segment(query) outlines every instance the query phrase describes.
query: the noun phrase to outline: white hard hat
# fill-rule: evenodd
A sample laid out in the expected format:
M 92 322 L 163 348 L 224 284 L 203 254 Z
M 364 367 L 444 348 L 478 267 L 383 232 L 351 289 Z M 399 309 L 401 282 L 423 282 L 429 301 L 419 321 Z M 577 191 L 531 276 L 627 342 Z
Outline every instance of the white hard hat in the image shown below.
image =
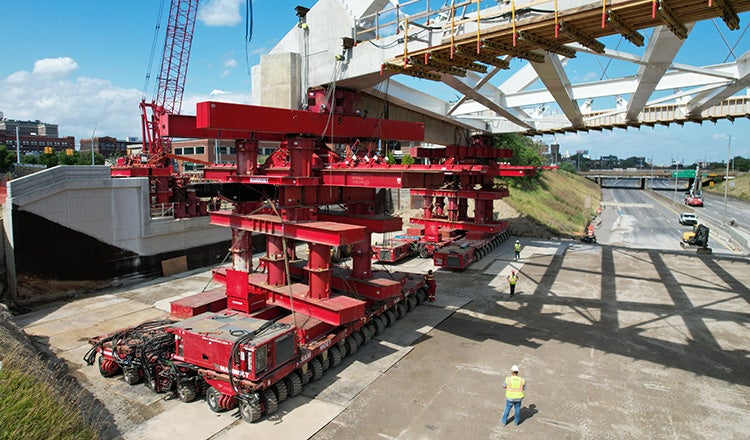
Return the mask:
M 511 371 L 514 372 L 519 372 L 519 367 L 517 365 L 513 365 L 511 368 Z
M 519 243 L 521 241 L 517 240 L 516 239 L 516 243 Z

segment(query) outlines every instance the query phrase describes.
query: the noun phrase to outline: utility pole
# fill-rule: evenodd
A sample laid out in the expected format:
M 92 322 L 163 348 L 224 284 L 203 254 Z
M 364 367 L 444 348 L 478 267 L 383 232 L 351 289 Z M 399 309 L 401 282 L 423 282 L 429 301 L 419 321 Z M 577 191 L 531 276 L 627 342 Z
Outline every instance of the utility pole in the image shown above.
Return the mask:
M 731 153 L 730 154 L 731 148 L 731 134 L 729 135 L 728 146 L 727 159 L 726 170 L 725 181 L 724 202 L 722 222 L 722 226 L 726 224 L 726 218 L 727 198 L 727 194 L 729 183 L 729 161 Z
M 675 159 L 675 185 L 673 198 L 673 202 L 676 202 L 677 194 L 677 184 L 678 178 L 679 158 L 679 149 L 677 152 L 677 159 Z
M 95 165 L 94 158 L 94 141 L 97 125 L 96 123 L 92 134 L 91 143 L 92 144 L 91 149 L 92 156 L 91 160 L 91 164 L 92 166 Z
M 17 121 L 16 128 L 16 145 L 17 159 L 16 163 L 20 165 L 21 164 L 20 147 L 20 135 L 19 133 L 20 123 L 21 122 Z

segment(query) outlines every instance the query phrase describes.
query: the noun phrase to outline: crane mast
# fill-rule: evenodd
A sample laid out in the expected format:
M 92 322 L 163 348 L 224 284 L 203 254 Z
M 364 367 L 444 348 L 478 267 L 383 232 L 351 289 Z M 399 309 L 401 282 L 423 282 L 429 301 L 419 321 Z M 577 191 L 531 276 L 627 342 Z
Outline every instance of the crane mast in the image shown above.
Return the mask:
M 155 166 L 166 166 L 167 160 L 165 154 L 169 152 L 169 140 L 162 135 L 160 121 L 167 114 L 180 114 L 198 6 L 199 0 L 172 0 L 163 51 L 160 73 L 158 79 L 158 88 L 155 100 L 149 103 L 144 100 L 140 103 L 142 121 L 143 151 L 147 156 L 148 164 Z

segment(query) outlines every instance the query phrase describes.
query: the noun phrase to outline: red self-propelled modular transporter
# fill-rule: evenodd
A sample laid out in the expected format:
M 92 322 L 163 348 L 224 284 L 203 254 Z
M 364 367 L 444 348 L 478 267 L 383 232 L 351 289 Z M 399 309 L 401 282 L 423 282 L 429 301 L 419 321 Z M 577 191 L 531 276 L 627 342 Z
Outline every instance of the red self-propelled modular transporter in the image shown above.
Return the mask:
M 85 358 L 92 365 L 98 352 L 101 375 L 112 376 L 121 372 L 129 384 L 143 381 L 156 392 L 175 392 L 181 400 L 191 401 L 204 392 L 210 409 L 218 412 L 239 406 L 241 416 L 248 421 L 256 421 L 264 414 L 272 414 L 284 398 L 298 394 L 306 382 L 319 379 L 327 367 L 338 365 L 343 356 L 349 355 L 426 299 L 424 275 L 371 270 L 370 233 L 400 230 L 401 218 L 375 213 L 377 188 L 401 187 L 403 181 L 424 185 L 423 171 L 410 171 L 401 166 L 384 166 L 377 170 L 357 166 L 354 159 L 339 156 L 319 139 L 322 132 L 329 139 L 335 129 L 334 142 L 349 142 L 375 134 L 390 139 L 420 140 L 423 136 L 422 124 L 339 115 L 331 123 L 327 114 L 211 102 L 198 104 L 197 130 L 213 129 L 246 133 L 245 139 L 237 141 L 237 166 L 206 168 L 206 178 L 246 187 L 245 199 L 236 201 L 234 210 L 211 212 L 211 223 L 232 228 L 232 266 L 215 271 L 214 278 L 225 285 L 224 292 L 211 290 L 172 303 L 172 315 L 182 321 L 146 323 L 91 339 L 92 349 Z M 266 236 L 266 254 L 260 258 L 259 270 L 253 270 L 251 234 Z M 262 166 L 257 165 L 258 141 L 278 140 L 279 147 Z M 351 268 L 331 265 L 331 249 L 351 247 Z M 298 259 L 297 244 L 307 243 L 308 260 Z
M 422 217 L 409 219 L 411 223 L 406 235 L 398 236 L 373 246 L 373 258 L 381 262 L 394 262 L 415 254 L 422 258 L 432 257 L 435 265 L 449 269 L 463 269 L 487 255 L 511 235 L 508 222 L 494 219 L 493 202 L 509 195 L 507 185 L 498 182 L 495 178 L 532 176 L 536 174 L 536 168 L 531 166 L 512 166 L 506 162 L 512 157 L 512 150 L 492 147 L 490 136 L 476 135 L 471 138 L 471 146 L 450 146 L 438 148 L 411 148 L 411 156 L 429 160 L 429 169 L 438 169 L 444 173 L 443 179 L 425 187 L 410 189 L 411 196 L 422 196 Z M 473 216 L 469 215 L 470 199 L 473 204 Z

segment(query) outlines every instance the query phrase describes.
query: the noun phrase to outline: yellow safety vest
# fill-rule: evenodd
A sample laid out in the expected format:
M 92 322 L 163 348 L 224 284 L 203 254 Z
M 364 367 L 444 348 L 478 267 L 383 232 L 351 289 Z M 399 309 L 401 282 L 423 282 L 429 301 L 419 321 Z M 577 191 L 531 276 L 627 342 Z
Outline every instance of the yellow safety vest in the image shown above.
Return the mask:
M 524 395 L 524 391 L 525 381 L 522 377 L 516 376 L 510 376 L 505 378 L 506 390 L 506 399 L 523 399 Z
M 514 247 L 517 252 L 521 250 L 521 244 L 519 243 L 515 243 Z
M 515 285 L 517 281 L 518 277 L 514 275 L 512 275 L 508 277 L 509 283 L 511 285 Z

